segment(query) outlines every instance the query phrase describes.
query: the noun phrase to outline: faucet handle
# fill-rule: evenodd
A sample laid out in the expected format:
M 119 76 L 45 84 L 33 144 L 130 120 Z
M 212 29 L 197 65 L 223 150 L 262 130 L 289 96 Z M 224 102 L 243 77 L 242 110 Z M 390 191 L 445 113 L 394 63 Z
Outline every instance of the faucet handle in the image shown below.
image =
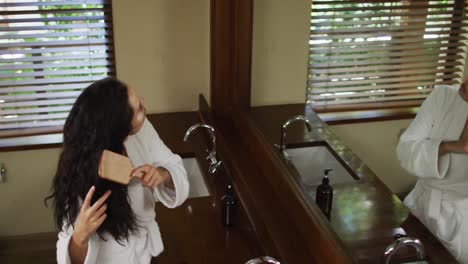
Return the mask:
M 214 174 L 220 166 L 222 163 L 222 161 L 218 161 L 214 163 L 212 163 L 210 164 L 208 170 L 208 171 L 210 174 Z
M 208 153 L 208 157 L 207 155 L 206 160 L 209 160 L 212 165 L 216 163 L 217 161 L 216 152 L 214 151 L 209 151 Z

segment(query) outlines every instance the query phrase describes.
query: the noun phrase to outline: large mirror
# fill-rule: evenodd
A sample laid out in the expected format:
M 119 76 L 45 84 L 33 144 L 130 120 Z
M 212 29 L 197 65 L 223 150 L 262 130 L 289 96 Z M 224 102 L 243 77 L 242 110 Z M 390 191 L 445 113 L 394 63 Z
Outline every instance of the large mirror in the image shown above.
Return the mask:
M 398 117 L 388 117 L 388 113 L 393 111 L 397 115 L 401 108 L 411 112 L 429 95 L 435 85 L 459 85 L 465 72 L 463 48 L 465 44 L 458 28 L 452 26 L 463 24 L 463 13 L 456 11 L 463 3 L 459 1 L 440 2 L 424 1 L 381 1 L 374 3 L 358 3 L 331 1 L 305 1 L 291 3 L 282 1 L 255 1 L 253 32 L 252 77 L 252 117 L 271 145 L 282 150 L 281 143 L 285 143 L 286 151 L 278 154 L 289 168 L 306 200 L 315 204 L 317 186 L 321 184 L 325 169 L 332 169 L 329 178 L 330 184 L 335 187 L 334 206 L 330 222 L 339 235 L 351 245 L 352 237 L 365 231 L 376 232 L 378 225 L 393 234 L 404 231 L 391 228 L 401 227 L 409 212 L 401 201 L 414 186 L 417 179 L 401 167 L 397 156 L 396 149 L 401 132 L 409 126 L 415 116 L 400 113 Z M 310 123 L 311 133 L 301 119 L 290 119 L 297 115 L 303 115 Z M 382 223 L 391 214 L 394 221 L 387 226 Z M 346 117 L 337 122 L 334 118 L 341 115 Z M 341 104 L 345 110 L 337 111 Z M 314 92 L 307 89 L 314 86 Z M 413 230 L 414 226 L 404 229 Z

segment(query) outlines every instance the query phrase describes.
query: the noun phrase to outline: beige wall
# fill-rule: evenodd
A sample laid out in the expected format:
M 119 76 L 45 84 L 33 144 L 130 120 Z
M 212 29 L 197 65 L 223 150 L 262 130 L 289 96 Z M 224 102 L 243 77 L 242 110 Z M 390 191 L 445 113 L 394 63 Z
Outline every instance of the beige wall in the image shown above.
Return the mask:
M 198 106 L 198 94 L 202 92 L 207 100 L 209 100 L 209 0 L 142 0 L 138 1 L 118 0 L 113 0 L 113 7 L 117 73 L 118 77 L 132 85 L 139 96 L 144 97 L 149 113 L 184 111 L 196 110 Z
M 252 97 L 251 101 L 253 106 L 292 103 L 301 103 L 305 102 L 305 98 L 307 75 L 307 68 L 309 21 L 310 0 L 297 0 L 293 1 L 275 0 L 254 0 L 253 40 L 252 63 Z
M 398 143 L 398 134 L 402 128 L 408 127 L 412 119 L 401 120 L 363 123 L 331 126 L 332 131 L 376 174 L 394 193 L 406 192 L 410 190 L 416 179 L 401 168 L 396 156 L 396 147 Z
M 42 150 L 21 151 L 13 152 L 4 152 L 0 153 L 0 160 L 7 168 L 7 176 L 6 183 L 0 185 L 0 236 L 15 235 L 42 232 L 46 232 L 54 230 L 52 211 L 44 206 L 43 200 L 50 190 L 51 183 L 57 164 L 59 149 L 46 149 Z
M 209 101 L 209 0 L 143 0 L 139 1 L 113 0 L 115 42 L 118 77 L 133 86 L 139 95 L 144 97 L 149 113 L 195 110 L 198 108 L 198 94 L 202 92 Z M 60 149 L 46 149 L 0 153 L 0 162 L 4 164 L 8 170 L 7 182 L 0 185 L 0 236 L 14 235 L 53 231 L 54 227 L 51 209 L 47 209 L 43 204 L 43 199 L 49 191 L 59 156 Z

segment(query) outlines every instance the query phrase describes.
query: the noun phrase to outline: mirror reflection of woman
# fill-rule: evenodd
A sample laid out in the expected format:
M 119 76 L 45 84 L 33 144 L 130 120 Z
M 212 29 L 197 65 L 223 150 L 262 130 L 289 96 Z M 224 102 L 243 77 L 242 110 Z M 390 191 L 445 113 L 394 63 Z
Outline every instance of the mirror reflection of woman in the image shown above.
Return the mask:
M 145 117 L 146 111 L 143 100 L 138 97 L 133 89 L 120 81 L 110 78 L 95 82 L 85 89 L 77 99 L 66 121 L 63 131 L 64 137 L 63 150 L 60 156 L 56 174 L 52 186 L 52 194 L 46 198 L 53 200 L 55 221 L 60 231 L 57 244 L 57 263 L 150 263 L 152 257 L 159 255 L 163 250 L 163 246 L 154 208 L 157 200 L 169 208 L 173 208 L 182 204 L 188 196 L 189 187 L 186 173 L 180 157 L 172 153 L 164 144 L 153 127 Z M 104 149 L 128 156 L 135 168 L 132 174 L 133 178 L 127 186 L 105 180 L 98 177 L 98 166 L 100 155 Z
M 405 203 L 410 209 L 413 215 L 417 217 L 447 248 L 461 263 L 468 263 L 468 112 L 468 83 L 466 80 L 460 87 L 448 86 L 436 87 L 423 104 L 418 114 L 407 130 L 402 134 L 397 150 L 397 154 L 402 166 L 412 174 L 418 177 L 417 184 L 406 198 Z

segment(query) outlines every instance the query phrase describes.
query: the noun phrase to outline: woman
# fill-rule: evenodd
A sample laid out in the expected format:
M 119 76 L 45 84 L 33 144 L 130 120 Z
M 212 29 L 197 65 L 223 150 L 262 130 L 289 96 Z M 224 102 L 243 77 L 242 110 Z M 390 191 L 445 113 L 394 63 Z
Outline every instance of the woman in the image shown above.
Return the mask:
M 468 206 L 468 82 L 464 82 L 459 88 L 450 86 L 443 86 L 436 88 L 423 104 L 415 119 L 401 137 L 397 150 L 397 154 L 403 168 L 419 178 L 416 185 L 405 200 L 406 204 L 417 218 L 428 227 L 459 261 L 463 263 L 468 263 Z
M 134 90 L 116 79 L 107 78 L 96 82 L 85 89 L 76 101 L 64 125 L 64 142 L 52 188 L 52 194 L 45 199 L 54 199 L 54 218 L 60 230 L 57 245 L 57 263 L 149 263 L 152 257 L 163 252 L 163 246 L 158 226 L 155 220 L 154 202 L 159 201 L 171 209 L 180 205 L 187 199 L 189 186 L 186 173 L 180 157 L 172 153 L 164 144 L 153 127 L 145 117 L 146 111 L 142 100 L 136 96 Z M 98 177 L 98 166 L 100 155 L 104 149 L 127 155 L 136 169 L 131 173 L 133 177 L 128 187 L 105 180 Z

